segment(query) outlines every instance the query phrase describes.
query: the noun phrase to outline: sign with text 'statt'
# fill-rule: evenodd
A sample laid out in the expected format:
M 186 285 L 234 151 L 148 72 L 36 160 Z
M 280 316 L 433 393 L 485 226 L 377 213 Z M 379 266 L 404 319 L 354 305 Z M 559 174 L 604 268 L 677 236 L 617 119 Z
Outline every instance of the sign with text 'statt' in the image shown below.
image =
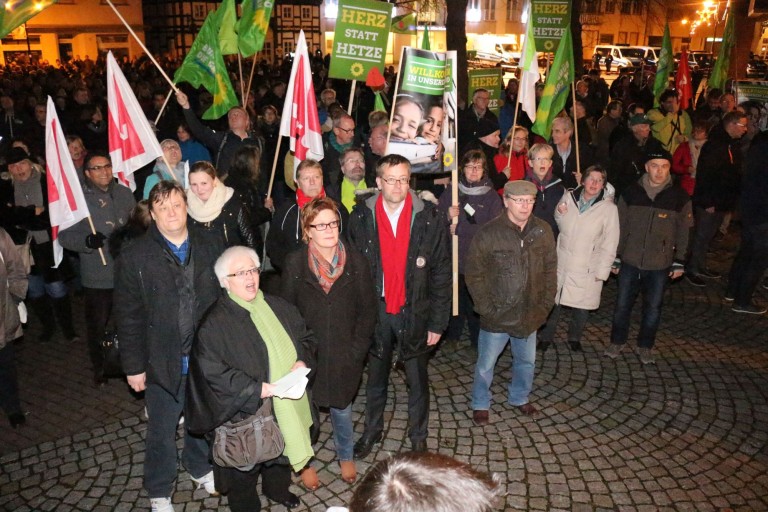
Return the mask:
M 376 67 L 382 70 L 385 62 L 392 12 L 392 4 L 371 0 L 339 0 L 338 9 L 329 73 L 329 77 L 354 80 L 365 80 L 371 68 Z
M 536 39 L 536 47 L 538 51 L 547 52 L 555 52 L 558 46 L 560 40 L 565 34 L 566 27 L 570 24 L 571 14 L 571 0 L 531 0 L 530 15 L 530 19 L 533 25 L 534 36 Z

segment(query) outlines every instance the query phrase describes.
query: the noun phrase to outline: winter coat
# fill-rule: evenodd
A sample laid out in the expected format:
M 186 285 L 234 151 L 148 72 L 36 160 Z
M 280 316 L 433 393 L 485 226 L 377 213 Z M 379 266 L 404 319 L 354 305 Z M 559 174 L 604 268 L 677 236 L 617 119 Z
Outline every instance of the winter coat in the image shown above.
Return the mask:
M 713 206 L 717 212 L 727 212 L 734 211 L 738 203 L 741 189 L 742 172 L 742 155 L 739 139 L 732 139 L 719 125 L 712 130 L 708 139 L 702 148 L 698 161 L 695 186 L 692 198 L 694 207 L 707 209 Z
M 61 245 L 65 248 L 79 253 L 81 275 L 83 286 L 87 288 L 104 289 L 112 289 L 114 285 L 114 263 L 109 248 L 109 238 L 105 239 L 102 251 L 107 264 L 103 264 L 99 250 L 90 249 L 86 245 L 86 236 L 93 234 L 88 219 L 84 219 L 74 225 L 60 232 L 59 239 Z M 112 182 L 105 192 L 91 183 L 87 182 L 83 188 L 83 194 L 90 213 L 93 225 L 97 232 L 108 237 L 116 229 L 125 225 L 136 203 L 132 193 L 127 187 Z
M 688 143 L 680 144 L 674 154 L 671 168 L 671 172 L 678 177 L 680 186 L 691 196 L 694 194 L 696 177 L 692 176 L 689 169 L 692 165 L 692 155 L 690 146 L 691 140 Z
M 557 282 L 557 261 L 555 241 L 548 223 L 534 216 L 530 217 L 523 230 L 513 223 L 507 214 L 503 213 L 482 227 L 475 236 L 467 256 L 465 275 L 465 281 L 474 302 L 475 310 L 481 317 L 481 328 L 487 332 L 505 333 L 518 338 L 525 338 L 544 324 L 554 304 Z
M 4 348 L 7 343 L 23 335 L 21 323 L 19 318 L 18 307 L 19 302 L 23 301 L 27 292 L 27 276 L 17 249 L 13 241 L 6 231 L 0 228 L 0 268 L 0 349 Z
M 213 220 L 206 222 L 199 222 L 189 215 L 188 219 L 188 223 L 199 227 L 220 238 L 224 246 L 228 248 L 237 245 L 246 246 L 252 248 L 256 248 L 256 240 L 249 212 L 243 205 L 239 198 L 233 195 L 223 206 L 219 215 Z
M 287 256 L 281 280 L 281 296 L 296 307 L 317 339 L 317 361 L 313 370 L 317 371 L 312 389 L 312 399 L 318 406 L 344 409 L 356 396 L 377 321 L 378 301 L 367 261 L 359 252 L 345 244 L 347 258 L 343 274 L 335 281 L 328 294 L 324 292 L 308 264 L 308 249 L 307 245 Z
M 742 223 L 746 226 L 754 226 L 768 223 L 768 207 L 766 201 L 768 197 L 768 171 L 765 166 L 768 161 L 768 132 L 763 132 L 755 136 L 749 150 L 748 156 L 746 160 L 741 199 L 740 203 Z
M 427 332 L 442 333 L 448 325 L 451 299 L 451 276 L 450 255 L 445 224 L 438 210 L 429 203 L 425 203 L 411 191 L 413 206 L 405 279 L 406 284 L 405 297 L 406 302 L 400 313 L 405 319 L 404 331 L 398 338 L 399 360 L 405 360 L 429 352 L 432 348 L 427 345 Z M 351 245 L 366 257 L 374 280 L 377 297 L 383 297 L 383 274 L 378 232 L 376 224 L 375 207 L 380 193 L 376 193 L 363 204 L 357 205 L 350 216 L 348 238 Z M 383 357 L 383 341 L 390 333 L 379 332 L 378 325 L 371 353 L 379 358 Z
M 610 183 L 615 187 L 617 196 L 621 195 L 625 189 L 640 178 L 645 172 L 645 165 L 646 155 L 650 153 L 658 153 L 662 151 L 662 144 L 651 135 L 641 144 L 630 130 L 622 139 L 618 141 L 611 152 L 610 165 L 608 169 Z
M 674 262 L 683 265 L 688 246 L 689 230 L 692 224 L 691 202 L 689 197 L 683 189 L 671 182 L 651 200 L 641 183 L 642 178 L 627 189 L 620 199 L 618 205 L 620 225 L 620 239 L 616 254 L 622 261 L 642 270 L 660 270 L 670 268 Z
M 209 310 L 202 321 L 190 354 L 189 371 L 185 400 L 185 425 L 193 433 L 200 435 L 206 434 L 227 421 L 238 421 L 257 412 L 262 405 L 261 392 L 262 382 L 272 382 L 269 373 L 269 359 L 266 345 L 250 317 L 250 313 L 227 296 L 223 294 Z M 297 353 L 297 360 L 305 362 L 310 369 L 314 367 L 307 355 L 314 343 L 314 339 L 296 308 L 279 297 L 265 295 L 266 301 L 292 340 Z
M 460 179 L 459 190 L 459 210 L 458 223 L 455 231 L 459 241 L 459 274 L 464 274 L 466 255 L 473 238 L 481 226 L 499 215 L 503 210 L 503 204 L 498 194 L 489 180 L 485 179 L 480 183 L 470 187 L 466 185 L 464 180 Z M 448 190 L 440 196 L 438 208 L 449 227 L 452 221 L 448 216 L 448 211 L 451 205 L 452 194 Z M 471 217 L 466 209 L 467 204 L 475 211 Z M 474 193 L 486 190 L 480 194 Z
M 123 370 L 129 376 L 147 372 L 147 382 L 157 384 L 174 396 L 178 396 L 181 382 L 181 357 L 189 340 L 185 339 L 186 326 L 194 328 L 198 326 L 205 312 L 221 294 L 219 283 L 212 266 L 224 249 L 220 239 L 194 226 L 188 226 L 190 249 L 190 262 L 185 266 L 179 263 L 155 225 L 151 224 L 147 233 L 123 248 L 116 264 L 114 302 L 117 320 L 117 326 Z M 183 286 L 186 272 L 192 272 L 193 300 L 194 306 L 188 315 L 181 307 L 189 298 L 184 292 Z
M 559 231 L 555 218 L 555 209 L 566 191 L 561 179 L 553 176 L 554 172 L 549 174 L 549 179 L 543 182 L 536 177 L 530 169 L 525 180 L 534 183 L 537 189 L 536 201 L 533 208 L 533 215 L 538 218 L 545 221 L 549 224 L 555 239 L 557 238 Z
M 592 205 L 584 213 L 579 213 L 578 200 L 583 192 L 583 186 L 564 195 L 563 201 L 567 206 L 567 211 L 563 214 L 556 210 L 555 218 L 560 229 L 560 234 L 557 240 L 557 291 L 555 302 L 562 305 L 581 309 L 592 310 L 599 308 L 603 283 L 607 280 L 614 260 L 619 239 L 619 220 L 617 207 L 610 198 L 605 198 L 605 191 L 601 192 Z
M 264 206 L 263 197 L 256 185 L 229 175 L 225 181 L 225 185 L 232 187 L 236 196 L 247 210 L 251 225 L 251 229 L 254 239 L 254 248 L 261 258 L 263 254 L 264 244 L 261 225 L 267 223 L 272 219 L 272 212 Z
M 659 108 L 653 108 L 647 112 L 647 116 L 651 123 L 652 136 L 661 142 L 663 148 L 673 154 L 679 145 L 678 136 L 681 135 L 690 138 L 692 130 L 692 123 L 687 111 L 681 110 L 676 114 L 665 112 Z
M 561 178 L 566 189 L 576 188 L 580 183 L 577 183 L 575 173 L 577 169 L 575 140 L 571 138 L 571 150 L 565 163 L 562 159 L 555 144 L 550 144 L 553 150 L 553 171 L 555 176 Z M 595 163 L 594 149 L 582 141 L 579 146 L 579 155 L 580 167 L 582 174 L 589 167 Z

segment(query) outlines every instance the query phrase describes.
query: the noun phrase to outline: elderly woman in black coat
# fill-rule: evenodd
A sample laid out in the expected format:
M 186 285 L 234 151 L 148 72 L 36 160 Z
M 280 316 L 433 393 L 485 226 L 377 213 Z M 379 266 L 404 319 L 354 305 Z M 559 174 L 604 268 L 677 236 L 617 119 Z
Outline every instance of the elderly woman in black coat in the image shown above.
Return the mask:
M 351 411 L 352 402 L 357 392 L 377 319 L 377 301 L 369 267 L 364 257 L 339 239 L 340 215 L 335 202 L 328 198 L 314 198 L 301 211 L 301 224 L 305 246 L 287 256 L 282 278 L 282 296 L 297 306 L 318 341 L 316 375 L 312 390 L 312 400 L 318 406 L 329 407 L 336 450 L 340 465 L 342 479 L 351 484 L 356 480 L 356 467 L 353 458 L 353 425 Z M 302 479 L 308 488 L 316 488 L 320 485 L 315 472 L 310 466 L 302 474 Z
M 261 507 L 256 485 L 259 475 L 263 473 L 262 490 L 267 497 L 289 508 L 299 506 L 299 499 L 288 490 L 291 480 L 291 466 L 297 471 L 305 466 L 314 454 L 309 433 L 312 420 L 306 392 L 297 400 L 284 399 L 274 396 L 275 387 L 273 383 L 293 371 L 306 367 L 307 347 L 314 346 L 314 339 L 295 307 L 278 297 L 266 296 L 259 290 L 259 258 L 251 248 L 237 246 L 227 249 L 216 262 L 214 270 L 222 286 L 227 292 L 209 310 L 199 329 L 190 357 L 185 414 L 187 428 L 194 434 L 212 437 L 216 428 L 228 421 L 240 421 L 256 413 L 265 399 L 271 398 L 275 418 L 285 442 L 285 448 L 281 456 L 257 465 L 249 471 L 215 465 L 214 474 L 216 490 L 228 495 L 230 508 L 233 512 L 258 511 Z

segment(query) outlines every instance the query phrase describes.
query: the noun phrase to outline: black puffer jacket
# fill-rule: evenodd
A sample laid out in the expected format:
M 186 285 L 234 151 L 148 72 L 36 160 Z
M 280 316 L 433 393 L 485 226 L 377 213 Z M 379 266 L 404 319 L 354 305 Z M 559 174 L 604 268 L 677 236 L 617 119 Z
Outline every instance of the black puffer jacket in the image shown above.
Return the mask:
M 256 249 L 256 237 L 254 233 L 249 211 L 243 205 L 237 195 L 233 195 L 224 205 L 218 217 L 211 221 L 205 222 L 200 222 L 196 220 L 189 214 L 188 220 L 190 225 L 195 225 L 207 231 L 221 239 L 224 247 L 231 247 L 237 245 L 241 245 Z
M 181 380 L 181 356 L 189 348 L 194 332 L 205 312 L 221 294 L 219 283 L 213 271 L 213 264 L 224 249 L 220 240 L 194 226 L 189 226 L 190 255 L 187 265 L 180 264 L 153 223 L 147 233 L 123 249 L 116 263 L 115 288 L 114 298 L 118 332 L 123 370 L 128 376 L 147 372 L 147 382 L 158 384 L 174 396 L 179 393 Z M 185 276 L 189 276 L 192 289 L 186 292 L 179 285 L 187 281 Z M 193 307 L 185 312 L 185 305 Z
M 531 215 L 522 232 L 517 225 L 513 224 L 506 213 L 502 214 L 483 226 L 473 239 L 467 258 L 465 270 L 465 280 L 474 302 L 476 312 L 480 315 L 482 329 L 489 332 L 505 333 L 518 338 L 527 337 L 545 322 L 555 301 L 557 282 L 557 261 L 555 241 L 548 223 Z
M 428 331 L 442 334 L 448 323 L 451 300 L 451 268 L 445 223 L 437 209 L 429 203 L 425 203 L 411 191 L 413 209 L 406 269 L 406 302 L 401 311 L 406 318 L 406 326 L 398 347 L 400 360 L 405 360 L 427 352 L 432 349 L 426 343 Z M 383 277 L 379 239 L 375 216 L 375 205 L 381 193 L 376 193 L 363 204 L 357 205 L 350 216 L 348 236 L 350 244 L 366 257 L 375 283 L 377 297 L 382 297 Z M 382 335 L 377 330 L 372 351 L 379 359 L 383 354 Z
M 742 174 L 742 153 L 740 147 L 740 139 L 731 138 L 721 124 L 712 129 L 707 141 L 702 147 L 697 166 L 696 182 L 692 199 L 695 207 L 704 209 L 712 207 L 719 212 L 727 212 L 734 211 L 738 203 L 741 188 Z

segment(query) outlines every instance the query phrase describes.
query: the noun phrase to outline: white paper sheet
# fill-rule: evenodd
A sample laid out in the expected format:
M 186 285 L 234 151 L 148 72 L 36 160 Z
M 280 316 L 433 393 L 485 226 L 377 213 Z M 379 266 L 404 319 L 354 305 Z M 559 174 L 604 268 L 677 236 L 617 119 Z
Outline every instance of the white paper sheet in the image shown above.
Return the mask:
M 311 370 L 308 368 L 301 368 L 288 373 L 284 377 L 273 383 L 273 395 L 277 397 L 291 399 L 295 400 L 301 398 L 305 391 L 308 381 L 307 376 Z

